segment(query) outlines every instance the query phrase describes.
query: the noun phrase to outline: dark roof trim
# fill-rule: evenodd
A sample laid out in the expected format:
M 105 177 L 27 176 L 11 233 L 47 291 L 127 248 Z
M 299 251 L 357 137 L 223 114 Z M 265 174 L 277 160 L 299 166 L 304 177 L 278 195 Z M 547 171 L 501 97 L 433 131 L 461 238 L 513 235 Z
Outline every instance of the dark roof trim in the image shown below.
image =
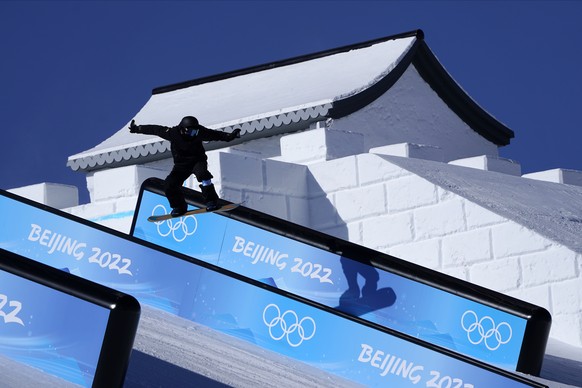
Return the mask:
M 378 98 L 390 89 L 399 79 L 409 66 L 415 54 L 417 46 L 423 41 L 424 35 L 422 30 L 415 31 L 416 39 L 413 45 L 395 67 L 386 76 L 370 87 L 358 93 L 343 99 L 335 101 L 333 107 L 330 111 L 330 117 L 336 119 L 353 113 L 363 108 Z M 407 36 L 412 36 L 412 33 Z
M 153 89 L 152 94 L 160 94 L 194 86 L 240 76 L 271 69 L 299 63 L 340 53 L 346 52 L 357 49 L 368 47 L 381 42 L 414 36 L 422 39 L 423 33 L 420 29 L 412 31 L 359 43 L 340 47 L 310 54 L 300 56 L 265 64 L 219 74 L 165 86 L 158 87 Z
M 421 30 L 418 30 L 417 39 L 407 54 L 388 75 L 369 88 L 355 95 L 334 102 L 334 106 L 330 112 L 331 118 L 339 118 L 350 114 L 368 105 L 392 87 L 402 75 L 412 62 L 421 76 L 448 106 L 456 114 L 475 131 L 486 139 L 499 146 L 508 145 L 514 136 L 514 132 L 489 114 L 467 95 L 448 73 L 431 51 L 424 41 L 424 36 Z
M 388 75 L 366 90 L 344 99 L 335 101 L 329 115 L 333 118 L 343 117 L 360 109 L 374 101 L 393 86 L 412 63 L 421 76 L 448 106 L 454 112 L 468 125 L 481 136 L 499 146 L 508 145 L 515 132 L 497 120 L 482 108 L 455 82 L 431 51 L 424 41 L 424 33 L 421 29 L 390 36 L 301 56 L 256 66 L 160 87 L 153 89 L 152 94 L 160 94 L 194 86 L 285 66 L 299 63 L 340 53 L 367 47 L 385 41 L 416 36 L 416 41 L 405 56 Z
M 416 48 L 416 53 L 413 58 L 412 63 L 415 67 L 421 76 L 450 108 L 454 112 L 466 123 L 478 133 L 488 140 L 500 146 L 508 145 L 514 136 L 514 132 L 489 114 L 473 100 L 467 94 L 451 77 L 431 51 L 426 43 L 423 40 Z

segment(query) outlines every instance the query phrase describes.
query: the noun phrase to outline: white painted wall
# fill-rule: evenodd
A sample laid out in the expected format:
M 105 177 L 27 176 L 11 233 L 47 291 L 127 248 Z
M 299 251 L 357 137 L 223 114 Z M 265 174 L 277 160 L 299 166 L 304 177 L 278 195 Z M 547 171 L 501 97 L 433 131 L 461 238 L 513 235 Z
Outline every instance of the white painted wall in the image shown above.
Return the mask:
M 582 171 L 571 170 L 567 169 L 553 169 L 544 171 L 525 174 L 522 176 L 527 178 L 551 182 L 553 182 L 574 185 L 578 186 L 582 186 Z
M 498 177 L 504 174 L 519 177 L 521 168 L 518 163 L 498 157 L 496 146 L 482 138 L 451 112 L 411 66 L 391 89 L 372 104 L 345 118 L 316 123 L 308 130 L 282 136 L 273 136 L 237 146 L 208 152 L 210 169 L 215 177 L 214 182 L 221 197 L 234 202 L 245 201 L 246 206 L 368 247 L 545 307 L 553 316 L 552 337 L 582 347 L 582 254 L 527 228 L 517 222 L 409 171 L 388 160 L 384 155 L 424 159 L 447 166 L 446 162 L 485 171 Z M 124 232 L 129 232 L 140 184 L 150 176 L 164 178 L 172 167 L 171 159 L 145 164 L 96 171 L 86 177 L 92 203 L 66 208 L 68 212 Z M 567 169 L 527 175 L 522 177 L 580 185 L 582 173 Z M 191 177 L 185 185 L 198 191 L 198 183 Z M 37 190 L 28 190 L 32 196 Z
M 61 209 L 78 205 L 78 189 L 74 186 L 44 182 L 46 183 L 41 183 L 8 190 L 8 191 L 40 203 L 48 205 L 57 209 Z
M 366 151 L 371 148 L 400 143 L 424 144 L 441 148 L 447 159 L 445 161 L 481 155 L 498 156 L 497 146 L 480 136 L 455 114 L 448 107 L 420 76 L 414 67 L 410 66 L 396 83 L 385 93 L 375 101 L 351 115 L 334 121 L 332 127 L 333 129 L 364 134 Z
M 318 221 L 310 226 L 324 232 L 515 297 L 548 309 L 553 316 L 552 337 L 578 346 L 582 345 L 582 255 L 529 230 L 520 225 L 405 170 L 373 154 L 363 154 L 309 167 L 315 184 L 326 191 L 309 203 Z M 342 171 L 346 183 L 337 180 L 333 171 Z
M 172 164 L 156 162 L 149 166 L 136 165 L 100 170 L 87 175 L 87 186 L 89 191 L 91 203 L 62 209 L 69 213 L 124 232 L 129 232 L 141 184 L 149 177 L 164 178 L 170 171 L 162 168 Z
M 553 317 L 552 337 L 578 346 L 582 345 L 582 255 L 528 229 L 442 187 L 436 185 L 382 158 L 381 154 L 405 151 L 429 159 L 438 159 L 435 147 L 403 145 L 376 148 L 370 153 L 363 153 L 332 159 L 329 155 L 341 155 L 353 145 L 335 141 L 335 130 L 319 128 L 310 133 L 287 135 L 284 148 L 293 149 L 290 159 L 305 161 L 301 164 L 282 161 L 282 156 L 276 160 L 258 159 L 249 154 L 214 152 L 209 160 L 213 170 L 221 178 L 218 183 L 223 197 L 232 201 L 245 200 L 247 206 L 368 247 L 530 302 L 548 309 Z M 498 174 L 518 175 L 519 164 L 490 156 L 474 158 L 468 166 Z M 310 147 L 298 147 L 306 141 L 310 141 Z
M 209 162 L 219 194 L 229 201 L 246 201 L 246 206 L 353 242 L 539 305 L 549 310 L 553 318 L 551 337 L 580 347 L 582 343 L 582 255 L 528 229 L 519 224 L 408 171 L 383 158 L 384 154 L 447 160 L 452 158 L 442 148 L 424 145 L 400 144 L 374 148 L 369 152 L 362 151 L 362 135 L 336 130 L 333 122 L 330 129 L 320 125 L 310 131 L 284 136 L 281 140 L 281 155 L 270 159 L 262 159 L 259 152 L 246 152 L 236 148 L 209 152 Z M 93 203 L 68 209 L 72 213 L 124 232 L 129 230 L 139 184 L 149 176 L 164 177 L 168 171 L 136 166 L 131 166 L 93 173 Z M 473 155 L 471 159 L 455 163 L 483 170 L 492 169 L 491 174 L 502 172 L 515 176 L 518 172 L 515 163 L 489 156 L 484 158 Z M 197 182 L 192 177 L 186 185 L 198 190 Z M 300 147 L 307 142 L 310 147 Z

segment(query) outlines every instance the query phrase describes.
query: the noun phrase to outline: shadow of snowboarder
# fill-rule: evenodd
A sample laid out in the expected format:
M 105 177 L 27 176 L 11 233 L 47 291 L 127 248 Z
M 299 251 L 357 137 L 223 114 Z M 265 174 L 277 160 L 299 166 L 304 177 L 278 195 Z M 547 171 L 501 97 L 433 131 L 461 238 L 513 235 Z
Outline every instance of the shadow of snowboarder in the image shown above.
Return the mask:
M 358 316 L 387 307 L 392 306 L 396 300 L 396 296 L 392 288 L 389 287 L 378 289 L 379 274 L 377 269 L 370 265 L 362 263 L 346 258 L 342 256 L 340 260 L 344 274 L 348 284 L 348 289 L 339 297 L 339 304 L 336 308 L 352 315 Z M 361 290 L 358 281 L 358 274 L 364 278 L 365 282 Z

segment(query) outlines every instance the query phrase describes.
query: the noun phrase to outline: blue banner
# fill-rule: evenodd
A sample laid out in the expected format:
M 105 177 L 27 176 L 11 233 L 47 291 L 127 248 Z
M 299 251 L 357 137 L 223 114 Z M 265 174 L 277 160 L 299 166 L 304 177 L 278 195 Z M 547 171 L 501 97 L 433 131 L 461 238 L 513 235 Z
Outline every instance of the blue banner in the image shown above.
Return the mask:
M 0 270 L 0 354 L 13 360 L 26 364 L 84 387 L 91 387 L 93 382 L 109 317 L 110 310 L 10 273 Z
M 499 386 L 508 387 L 540 386 L 499 370 L 428 347 L 424 343 L 374 328 L 324 309 L 294 299 L 280 292 L 229 276 L 225 273 L 205 267 L 202 261 L 190 262 L 151 248 L 98 227 L 34 207 L 8 197 L 0 196 L 0 206 L 3 222 L 0 226 L 0 248 L 22 255 L 134 296 L 140 302 L 175 314 L 354 381 L 370 386 L 416 387 L 420 385 L 430 387 L 456 386 L 466 388 Z M 221 233 L 205 223 L 214 215 L 207 215 L 196 219 L 184 219 L 182 224 L 166 224 L 167 229 L 157 229 L 165 225 L 148 224 L 149 233 L 177 242 L 185 242 L 206 260 L 221 264 L 217 252 L 225 251 L 224 261 L 229 262 L 240 256 L 248 258 L 239 266 L 264 269 L 262 279 L 284 289 L 287 281 L 295 291 L 312 282 L 320 287 L 309 292 L 320 300 L 338 301 L 345 289 L 346 282 L 342 264 L 321 263 L 312 247 L 276 246 L 277 240 L 263 239 L 247 230 L 225 228 L 228 223 L 222 216 L 224 229 Z M 417 299 L 412 290 L 400 294 L 398 285 L 378 282 L 381 291 L 385 286 L 394 288 L 398 300 Z M 199 247 L 192 243 L 198 230 L 207 240 Z M 7 295 L 25 304 L 19 293 L 10 291 Z M 470 306 L 476 314 L 484 314 L 481 306 Z M 302 260 L 297 272 L 292 269 L 299 256 Z M 413 315 L 404 315 L 406 322 L 412 327 Z M 477 329 L 468 322 L 466 335 Z M 375 310 L 364 315 L 383 317 Z M 403 304 L 398 310 L 414 307 Z M 28 316 L 18 315 L 24 322 Z M 307 262 L 314 266 L 301 267 Z M 480 317 L 481 326 L 486 322 Z
M 218 266 L 367 320 L 437 345 L 506 369 L 516 370 L 527 321 L 523 318 L 366 264 L 247 224 L 215 213 L 184 217 L 157 223 L 147 222 L 147 216 L 168 213 L 166 197 L 144 190 L 136 217 L 133 236 Z
M 0 226 L 0 248 L 4 249 L 131 295 L 144 303 L 180 316 L 183 309 L 187 309 L 188 301 L 195 290 L 195 284 L 201 268 L 182 260 L 173 259 L 169 256 L 87 225 L 72 221 L 54 214 L 36 209 L 23 203 L 0 196 L 0 206 L 3 222 Z
M 191 319 L 215 329 L 246 340 L 262 347 L 293 358 L 367 386 L 412 387 L 459 387 L 463 388 L 490 387 L 524 387 L 530 384 L 517 381 L 436 351 L 343 318 L 334 314 L 234 279 L 219 273 L 205 270 L 200 280 L 200 285 Z

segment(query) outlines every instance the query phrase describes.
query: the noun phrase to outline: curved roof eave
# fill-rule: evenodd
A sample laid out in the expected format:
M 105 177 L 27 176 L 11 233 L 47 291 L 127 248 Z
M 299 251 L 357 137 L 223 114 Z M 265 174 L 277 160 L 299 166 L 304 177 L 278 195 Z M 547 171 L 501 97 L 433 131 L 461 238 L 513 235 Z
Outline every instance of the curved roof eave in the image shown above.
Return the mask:
M 232 130 L 235 126 L 242 127 L 242 133 L 244 141 L 307 128 L 312 122 L 322 120 L 331 116 L 330 111 L 338 101 L 343 101 L 344 97 L 350 101 L 357 99 L 361 91 L 368 89 L 370 85 L 361 84 L 362 89 L 348 94 L 317 99 L 294 106 L 281 106 L 277 112 L 267 112 L 249 117 L 240 117 L 227 122 L 211 124 L 210 128 L 226 131 Z M 131 164 L 133 159 L 138 158 L 147 161 L 161 158 L 168 154 L 167 147 L 156 138 L 146 139 L 139 144 L 127 141 L 120 136 L 119 132 L 94 148 L 69 157 L 67 164 L 71 169 L 89 171 L 103 168 L 113 165 L 118 166 Z M 181 91 L 188 88 L 280 68 L 320 59 L 338 54 L 353 52 L 387 42 L 410 38 L 415 40 L 422 36 L 422 30 L 413 31 L 320 52 L 244 69 L 157 88 L 152 91 L 152 96 Z M 398 64 L 405 55 L 400 58 L 395 58 L 394 67 L 398 68 Z M 385 70 L 388 77 L 393 70 L 389 67 Z M 220 147 L 209 144 L 209 149 Z M 382 76 L 378 81 L 385 83 Z M 411 49 L 407 46 L 406 53 Z
M 314 122 L 329 117 L 328 112 L 332 107 L 332 103 L 324 103 L 314 106 L 294 110 L 284 113 L 256 118 L 234 124 L 227 123 L 214 129 L 226 132 L 231 132 L 236 128 L 242 128 L 243 137 L 228 144 L 217 142 L 211 142 L 205 145 L 206 151 L 235 145 L 240 142 L 253 140 L 264 136 L 261 132 L 268 130 L 269 132 L 267 136 L 271 136 L 300 129 Z M 170 147 L 168 142 L 157 137 L 151 136 L 149 141 L 121 147 L 114 147 L 90 154 L 84 153 L 71 156 L 67 162 L 67 166 L 74 170 L 90 171 L 100 169 L 107 165 L 123 166 L 131 164 L 131 160 L 143 157 L 145 161 L 159 160 L 169 154 Z
M 486 139 L 499 146 L 508 145 L 514 136 L 514 132 L 492 116 L 477 104 L 453 79 L 434 55 L 424 41 L 422 31 L 418 30 L 417 39 L 411 48 L 393 70 L 375 84 L 359 93 L 346 98 L 334 101 L 333 107 L 330 112 L 331 118 L 339 118 L 350 114 L 366 106 L 386 92 L 394 85 L 410 65 L 414 65 L 421 76 L 446 104 L 457 115 L 475 131 Z
M 488 140 L 499 146 L 508 145 L 514 136 L 514 132 L 483 109 L 456 83 L 438 60 L 424 41 L 419 41 L 412 59 L 412 63 L 422 77 L 449 107 L 455 113 L 474 130 L 479 134 Z
M 512 131 L 489 114 L 467 95 L 447 72 L 425 43 L 422 29 L 405 33 L 276 62 L 157 88 L 152 91 L 153 95 L 171 92 L 190 87 L 286 66 L 363 48 L 394 39 L 412 37 L 417 38 L 402 56 L 395 61 L 394 66 L 375 82 L 356 92 L 326 101 L 320 101 L 313 106 L 289 107 L 287 112 L 271 112 L 264 115 L 238 119 L 235 126 L 232 121 L 210 127 L 228 132 L 236 127 L 242 127 L 244 141 L 297 130 L 307 126 L 312 122 L 330 117 L 335 118 L 343 117 L 361 109 L 372 102 L 390 89 L 398 80 L 410 65 L 414 65 L 421 76 L 449 107 L 454 112 L 474 130 L 488 140 L 500 146 L 507 145 L 514 135 Z M 96 153 L 86 152 L 69 157 L 67 164 L 72 169 L 89 171 L 102 168 L 107 165 L 124 165 L 131 164 L 132 159 L 139 158 L 152 161 L 166 156 L 169 146 L 155 138 L 140 145 L 129 144 L 102 150 Z M 221 148 L 212 144 L 209 149 Z M 269 133 L 260 133 L 267 129 Z
M 390 89 L 398 80 L 403 74 L 409 66 L 417 50 L 418 45 L 423 41 L 424 33 L 420 30 L 415 31 L 416 39 L 412 46 L 398 62 L 395 67 L 376 83 L 356 94 L 335 100 L 330 114 L 331 118 L 339 118 L 355 112 L 363 108 L 378 98 Z

